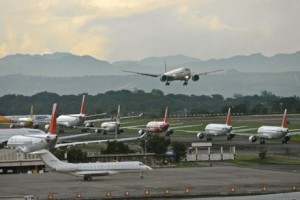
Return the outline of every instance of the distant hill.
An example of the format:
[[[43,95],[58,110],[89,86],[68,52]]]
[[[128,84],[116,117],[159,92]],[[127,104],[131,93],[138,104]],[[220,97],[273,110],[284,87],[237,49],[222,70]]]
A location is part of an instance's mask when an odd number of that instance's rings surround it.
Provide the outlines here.
[[[236,56],[224,59],[212,59],[204,61],[197,58],[194,58],[182,55],[178,55],[161,57],[150,57],[137,61],[120,61],[112,63],[96,59],[90,56],[79,56],[68,53],[59,53],[39,55],[26,55],[20,54],[7,56],[0,59],[0,71],[1,76],[10,75],[15,75],[50,76],[70,77],[79,76],[86,76],[97,75],[101,76],[112,75],[128,75],[121,70],[132,70],[153,73],[160,73],[164,72],[164,59],[166,62],[168,69],[184,66],[190,67],[195,72],[201,72],[219,69],[229,70],[230,69],[234,69],[243,72],[275,72],[300,71],[300,51],[291,54],[279,54],[271,57],[267,57],[260,54],[254,54],[247,56]]]
[[[14,75],[0,76],[0,96],[7,94],[15,94],[32,95],[44,91],[53,92],[61,95],[64,94],[76,94],[87,93],[93,95],[100,93],[104,93],[111,90],[120,90],[124,89],[133,91],[136,90],[142,90],[146,92],[150,92],[154,89],[160,90],[167,94],[208,95],[215,94],[220,94],[226,97],[231,97],[235,94],[250,95],[261,94],[261,91],[265,90],[279,96],[292,96],[300,94],[300,72],[289,72],[255,73],[249,73],[239,72],[235,70],[228,70],[223,73],[218,73],[205,76],[202,76],[198,82],[189,81],[188,86],[183,86],[181,82],[171,82],[171,86],[165,86],[165,84],[158,79],[136,75],[131,75],[121,76],[117,75],[105,76],[62,77],[50,77],[34,76]]]

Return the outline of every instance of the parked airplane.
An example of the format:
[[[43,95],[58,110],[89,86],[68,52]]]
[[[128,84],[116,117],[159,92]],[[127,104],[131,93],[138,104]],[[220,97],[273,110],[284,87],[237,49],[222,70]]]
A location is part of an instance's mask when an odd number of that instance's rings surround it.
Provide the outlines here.
[[[0,123],[3,124],[10,124],[9,128],[30,128],[32,127],[37,129],[41,123],[45,123],[50,120],[50,115],[33,115],[33,106],[31,106],[31,111],[29,116],[27,115],[22,115],[4,116],[0,116]]]
[[[184,130],[184,132],[196,132],[197,134],[197,138],[199,139],[203,139],[205,136],[206,134],[207,141],[211,141],[212,139],[212,137],[219,136],[227,136],[227,140],[230,140],[236,135],[232,132],[234,128],[235,129],[243,128],[246,126],[236,127],[232,127],[231,124],[231,110],[229,107],[225,125],[223,124],[207,124],[204,132],[188,131]],[[248,128],[247,130],[249,130]]]
[[[137,127],[139,126],[129,126],[125,128],[130,129],[135,129],[139,130],[137,134],[142,135],[146,134],[148,135],[152,134],[156,134],[160,133],[165,132],[167,137],[174,133],[174,128],[181,128],[194,126],[195,125],[178,126],[171,128],[169,128],[170,124],[168,122],[168,107],[166,107],[165,111],[164,120],[162,121],[152,121],[148,122],[145,129],[141,129]],[[173,125],[175,125],[174,123]],[[198,126],[197,124],[196,126]]]
[[[90,129],[95,129],[96,134],[97,133],[99,133],[103,132],[103,134],[107,134],[109,132],[113,132],[113,133],[117,132],[117,134],[119,134],[124,133],[124,129],[122,128],[121,127],[120,119],[128,119],[141,117],[143,113],[142,113],[139,115],[135,116],[131,116],[121,117],[120,114],[120,105],[118,105],[118,109],[117,114],[115,121],[105,121],[108,120],[112,120],[110,119],[99,119],[94,121],[99,121],[102,120],[106,122],[101,123],[100,127],[94,127]],[[92,121],[93,123],[93,120],[91,120]]]
[[[143,172],[146,172],[152,170],[152,168],[146,165],[141,162],[135,161],[120,162],[92,163],[78,163],[78,164],[62,162],[47,150],[42,150],[31,153],[32,154],[40,156],[40,157],[46,165],[53,169],[57,172],[64,173],[69,173],[69,174],[81,177],[86,181],[91,181],[93,176],[103,176],[115,174],[120,173],[129,173],[136,172],[141,173],[141,179],[143,176]]]
[[[258,134],[238,134],[236,135],[243,136],[249,136],[249,141],[252,143],[256,142],[259,138],[260,140],[260,144],[265,144],[265,139],[276,139],[281,138],[282,140],[282,144],[286,144],[290,139],[291,135],[295,135],[292,133],[291,134],[289,130],[287,127],[287,109],[285,109],[282,121],[282,125],[280,126],[262,126],[258,128],[257,133]],[[292,130],[295,131],[299,131],[297,130]],[[296,133],[294,134],[298,134],[300,133]]]
[[[58,148],[64,146],[73,146],[81,144],[87,144],[96,143],[96,144],[109,142],[112,141],[125,141],[136,140],[141,138],[144,136],[129,138],[122,138],[114,140],[113,139],[109,140],[97,140],[91,141],[77,142],[58,144],[57,143],[58,140],[68,139],[72,138],[85,136],[89,134],[76,134],[76,135],[60,137],[58,139],[56,132],[57,128],[56,124],[57,112],[58,114],[57,108],[57,104],[54,104],[53,107],[52,116],[49,130],[47,134],[46,133],[39,130],[39,132],[33,132],[36,134],[25,134],[21,132],[17,135],[12,136],[12,134],[10,137],[7,141],[7,147],[8,147],[23,151],[23,152],[27,153],[43,149]],[[24,130],[25,133],[27,133],[28,129],[18,129],[20,130]],[[35,129],[31,129],[31,132],[36,130]]]
[[[95,115],[86,116],[85,113],[85,95],[83,95],[81,107],[80,112],[80,114],[76,114],[60,115],[57,119],[57,124],[59,128],[59,133],[63,132],[63,127],[72,128],[76,127],[80,127],[85,126],[83,127],[88,127],[92,126],[92,122],[90,120],[86,120],[86,118],[90,117],[101,116],[105,114],[107,114],[106,113]],[[45,128],[46,132],[48,130],[49,126],[50,125],[46,125]]]
[[[160,81],[165,82],[166,82],[165,85],[170,85],[170,81],[181,80],[179,81],[184,81],[183,85],[187,85],[188,84],[188,80],[191,79],[194,81],[198,81],[199,80],[199,76],[204,75],[208,75],[206,74],[222,71],[224,70],[218,70],[200,73],[192,75],[192,73],[190,69],[186,67],[183,67],[168,71],[167,72],[166,62],[165,64],[165,73],[163,74],[156,74],[139,72],[123,70],[124,72],[133,73],[137,74],[142,75],[153,77],[160,77]]]

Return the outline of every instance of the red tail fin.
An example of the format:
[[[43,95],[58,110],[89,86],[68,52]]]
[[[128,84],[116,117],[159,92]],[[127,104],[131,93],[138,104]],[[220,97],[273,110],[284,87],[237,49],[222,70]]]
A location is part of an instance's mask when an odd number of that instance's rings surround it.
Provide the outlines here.
[[[53,104],[52,117],[49,130],[48,133],[52,134],[56,134],[56,121],[58,113],[57,108],[57,103],[55,103]]]
[[[287,109],[285,109],[282,122],[282,126],[283,128],[287,128]]]
[[[231,108],[229,108],[228,111],[227,120],[226,121],[226,125],[231,125]]]
[[[85,114],[85,95],[83,95],[82,101],[80,114]]]
[[[165,111],[164,122],[167,123],[168,123],[168,107],[166,107]]]

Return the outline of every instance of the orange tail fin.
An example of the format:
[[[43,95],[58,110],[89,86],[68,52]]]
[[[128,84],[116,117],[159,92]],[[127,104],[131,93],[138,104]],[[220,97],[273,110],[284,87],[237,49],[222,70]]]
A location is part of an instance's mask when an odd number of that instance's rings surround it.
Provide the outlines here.
[[[53,105],[52,116],[49,131],[48,129],[48,133],[52,134],[56,134],[57,130],[56,129],[56,121],[58,113],[57,108],[57,103],[54,103]]]
[[[83,95],[82,101],[80,114],[85,114],[85,95]]]
[[[165,111],[164,122],[167,123],[168,123],[168,107],[166,107]]]
[[[228,111],[228,113],[226,121],[226,125],[231,125],[231,108],[229,108]]]
[[[282,126],[283,128],[287,128],[287,109],[285,109],[282,122]]]

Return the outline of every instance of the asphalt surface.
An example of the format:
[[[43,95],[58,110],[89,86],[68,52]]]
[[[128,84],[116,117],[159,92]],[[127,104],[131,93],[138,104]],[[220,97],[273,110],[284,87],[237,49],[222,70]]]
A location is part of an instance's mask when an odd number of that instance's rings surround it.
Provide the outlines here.
[[[224,162],[200,162],[199,167],[185,168],[155,168],[144,175],[144,179],[140,179],[139,174],[117,174],[112,176],[96,177],[90,182],[83,181],[82,178],[76,177],[70,175],[54,173],[34,174],[22,174],[0,175],[0,199],[14,199],[8,198],[16,195],[21,196],[32,194],[39,197],[39,199],[47,199],[48,195],[53,195],[55,199],[68,199],[75,198],[80,193],[84,199],[99,199],[140,198],[172,199],[212,199],[233,199],[237,200],[252,199],[300,199],[300,179],[300,165],[270,165],[253,168],[238,167]],[[219,151],[219,147],[224,147],[224,151],[228,150],[230,146],[235,146],[237,153],[246,154],[257,154],[261,148],[267,148],[269,155],[274,155],[289,156],[295,159],[300,159],[300,144],[296,142],[290,142],[287,144],[281,144],[281,140],[267,140],[265,145],[261,145],[257,143],[251,144],[247,138],[240,137],[236,137],[231,141],[227,141],[225,137],[214,137],[212,143],[213,143],[212,152]],[[204,140],[198,140],[194,134],[175,134],[171,136],[171,141],[180,141],[189,145],[193,142],[207,142]],[[113,134],[107,135],[99,135],[93,134],[84,139],[90,140],[93,139],[101,139],[114,138]],[[277,123],[282,119],[280,115],[278,119],[266,118],[259,118],[259,120]],[[212,118],[214,123],[222,123],[224,117]],[[133,137],[133,134],[124,134],[119,137]],[[139,141],[127,143],[139,145]],[[242,120],[254,120],[246,117]],[[293,121],[300,121],[296,117]],[[145,196],[144,192],[150,192]],[[126,191],[129,196],[125,196]]]

